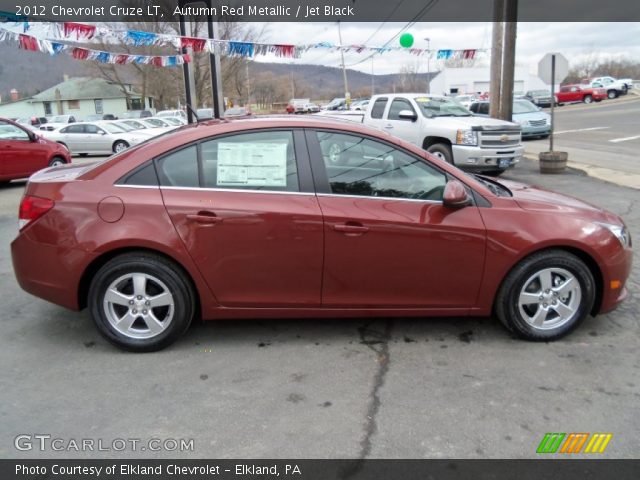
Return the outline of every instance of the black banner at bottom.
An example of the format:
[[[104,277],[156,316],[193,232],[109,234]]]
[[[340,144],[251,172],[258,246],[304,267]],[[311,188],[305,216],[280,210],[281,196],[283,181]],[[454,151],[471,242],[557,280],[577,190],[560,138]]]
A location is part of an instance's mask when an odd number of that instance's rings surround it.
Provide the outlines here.
[[[637,480],[640,476],[640,460],[570,459],[542,459],[536,460],[293,460],[65,460],[0,460],[0,479],[39,479],[73,480],[86,479],[125,480],[160,479],[191,480],[218,479],[223,480],[257,479],[266,480],[284,479],[289,480],[379,480],[447,480],[451,479],[478,480],[542,480],[550,479],[575,480],[607,479],[624,480]]]

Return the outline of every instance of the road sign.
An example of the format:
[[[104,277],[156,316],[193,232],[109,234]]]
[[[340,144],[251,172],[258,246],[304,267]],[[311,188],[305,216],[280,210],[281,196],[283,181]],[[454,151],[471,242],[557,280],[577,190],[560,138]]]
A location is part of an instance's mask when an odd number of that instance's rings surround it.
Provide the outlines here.
[[[569,64],[567,59],[561,53],[547,53],[538,64],[538,76],[547,84],[552,84],[551,71],[551,61],[552,55],[555,55],[555,79],[554,83],[559,84],[565,79],[569,71]]]

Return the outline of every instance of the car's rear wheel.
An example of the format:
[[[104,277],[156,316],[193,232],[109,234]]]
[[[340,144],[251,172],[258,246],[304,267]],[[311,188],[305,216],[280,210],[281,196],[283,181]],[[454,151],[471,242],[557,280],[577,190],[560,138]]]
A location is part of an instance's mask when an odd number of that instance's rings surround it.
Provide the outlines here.
[[[497,295],[495,309],[498,317],[503,324],[521,338],[537,341],[546,341],[558,339],[576,328],[588,315],[594,303],[595,295],[595,283],[592,273],[582,260],[572,254],[562,250],[551,250],[535,254],[523,260],[507,275]]]
[[[50,167],[54,167],[59,166],[66,164],[66,162],[63,158],[59,157],[54,157],[49,164]]]
[[[426,149],[429,153],[440,159],[445,161],[448,163],[453,164],[453,156],[452,151],[450,146],[442,143],[438,143],[430,146]]]
[[[592,103],[593,99],[591,95],[585,95],[583,99],[583,101],[585,104],[589,104]]]
[[[617,98],[618,94],[616,90],[609,90],[607,93],[607,97],[610,99],[614,99]]]
[[[129,147],[128,143],[122,140],[117,140],[113,145],[113,152],[115,153],[119,153]]]
[[[128,253],[116,257],[105,264],[97,273],[91,282],[88,300],[91,316],[101,334],[110,342],[123,349],[140,352],[156,351],[168,346],[184,333],[192,321],[195,309],[195,297],[189,280],[184,272],[170,261],[156,255],[145,253]]]

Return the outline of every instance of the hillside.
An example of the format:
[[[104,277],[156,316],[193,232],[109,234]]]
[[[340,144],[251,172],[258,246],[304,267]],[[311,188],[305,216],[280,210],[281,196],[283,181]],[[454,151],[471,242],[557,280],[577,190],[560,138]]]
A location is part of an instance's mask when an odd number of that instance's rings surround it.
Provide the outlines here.
[[[33,95],[62,81],[65,74],[71,76],[82,76],[95,75],[95,70],[90,69],[90,63],[75,60],[65,55],[51,57],[43,53],[20,50],[12,45],[0,44],[0,58],[4,59],[0,66],[0,94],[3,101],[8,101],[10,89],[16,88],[22,97]],[[295,90],[295,96],[304,96],[316,99],[328,99],[344,94],[344,88],[342,72],[339,68],[316,65],[309,65],[250,62],[250,76],[253,83],[265,78],[273,78],[281,85],[287,85],[279,93],[279,101],[287,101]],[[426,91],[426,74],[393,74],[373,76],[375,92],[382,92],[414,90]],[[365,96],[371,93],[372,75],[354,70],[347,70],[349,89],[353,97]]]

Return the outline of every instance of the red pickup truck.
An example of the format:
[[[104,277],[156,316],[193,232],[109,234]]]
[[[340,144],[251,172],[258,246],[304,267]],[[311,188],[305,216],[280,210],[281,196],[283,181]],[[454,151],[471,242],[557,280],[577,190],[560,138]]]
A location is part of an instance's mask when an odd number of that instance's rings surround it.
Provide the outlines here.
[[[608,97],[607,96],[606,88],[594,88],[588,85],[582,85],[574,84],[572,85],[565,85],[560,87],[560,89],[556,94],[558,104],[562,105],[566,103],[579,102],[583,102],[588,104],[594,101],[599,102]]]

